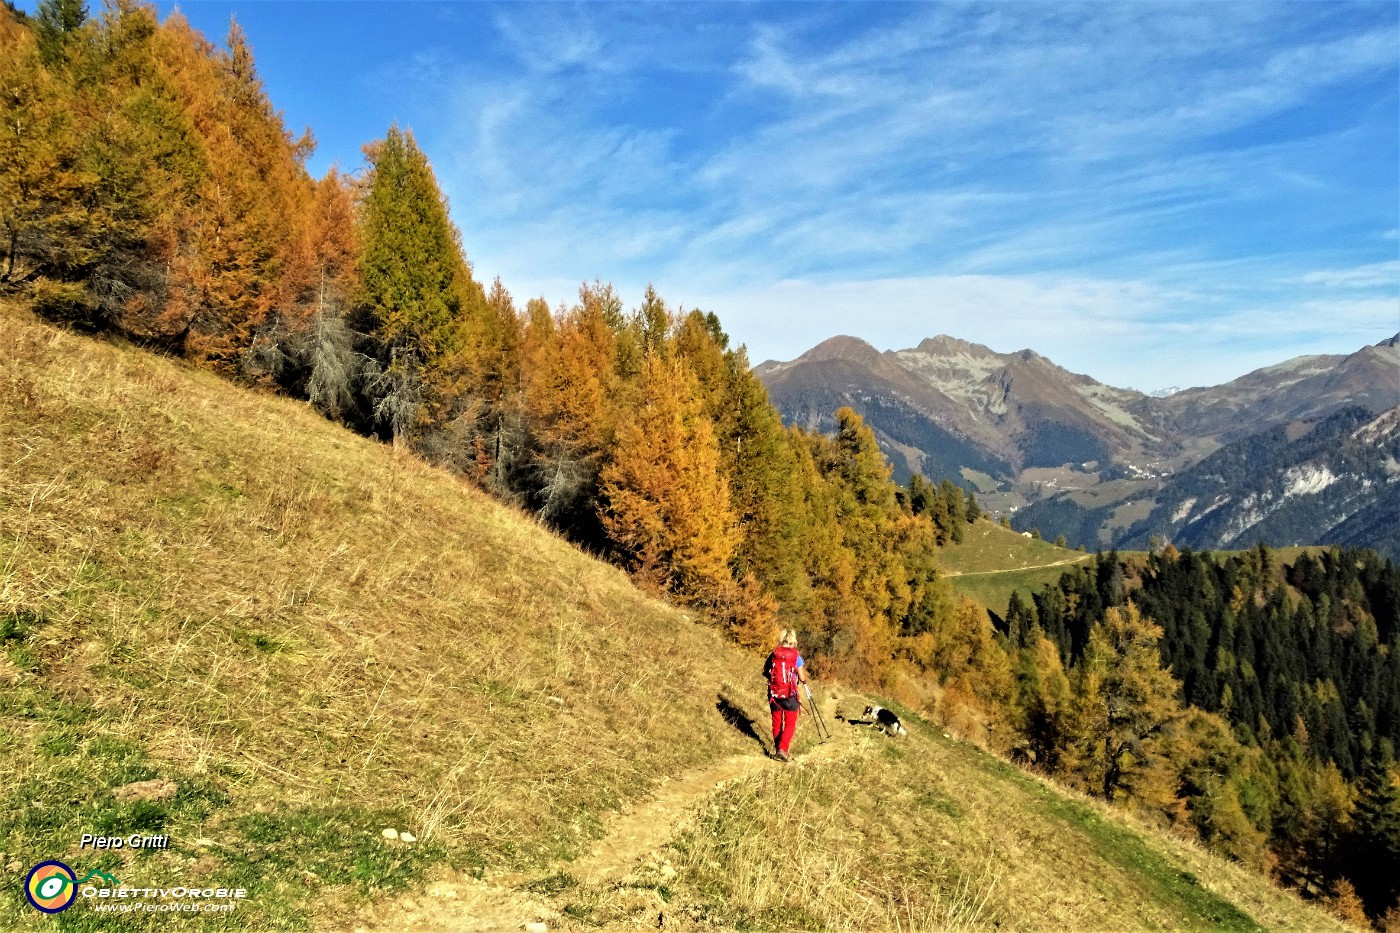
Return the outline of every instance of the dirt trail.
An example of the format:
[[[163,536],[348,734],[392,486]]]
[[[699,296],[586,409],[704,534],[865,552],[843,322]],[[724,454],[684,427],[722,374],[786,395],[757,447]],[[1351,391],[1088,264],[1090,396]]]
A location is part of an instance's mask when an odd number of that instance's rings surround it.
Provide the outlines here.
[[[1089,559],[1093,555],[1081,555],[1061,560],[1045,564],[988,571],[946,571],[942,574],[948,577],[992,575],[1023,572],[1078,563]]]
[[[773,769],[814,766],[856,747],[839,734],[833,740],[810,749],[786,765],[755,752],[726,758],[708,767],[663,781],[653,796],[630,809],[615,814],[604,827],[604,835],[588,854],[573,862],[552,866],[593,887],[624,876],[632,865],[659,850],[682,828],[688,815],[723,786]],[[380,933],[384,931],[418,931],[422,933],[477,933],[530,929],[530,924],[542,924],[549,932],[579,928],[544,899],[518,889],[529,877],[518,875],[483,881],[461,876],[459,880],[440,880],[413,894],[377,906],[374,919],[354,926],[355,933]]]
[[[766,769],[781,767],[779,762],[750,753],[725,759],[706,769],[663,782],[655,795],[635,808],[616,814],[606,827],[603,838],[588,854],[566,869],[580,881],[587,884],[598,884],[669,841],[685,813],[700,800],[716,792],[726,784],[755,775]]]
[[[733,756],[707,768],[664,783],[653,797],[632,810],[618,814],[606,829],[604,836],[591,852],[570,867],[568,872],[584,883],[597,884],[624,873],[627,867],[660,848],[677,833],[687,813],[727,784],[772,769],[809,766],[830,759],[848,743],[833,741],[811,749],[787,765],[753,754]]]

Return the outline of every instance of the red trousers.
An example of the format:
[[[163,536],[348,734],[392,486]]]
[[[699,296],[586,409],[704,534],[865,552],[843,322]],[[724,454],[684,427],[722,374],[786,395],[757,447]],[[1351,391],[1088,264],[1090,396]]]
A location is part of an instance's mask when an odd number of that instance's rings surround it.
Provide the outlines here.
[[[784,753],[788,752],[796,727],[799,713],[798,709],[787,710],[770,701],[770,709],[772,713],[773,736],[776,749]]]

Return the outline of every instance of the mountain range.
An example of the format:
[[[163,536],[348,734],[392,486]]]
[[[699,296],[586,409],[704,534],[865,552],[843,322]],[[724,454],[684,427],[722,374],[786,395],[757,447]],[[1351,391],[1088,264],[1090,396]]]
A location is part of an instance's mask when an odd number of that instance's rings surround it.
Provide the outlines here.
[[[829,432],[836,408],[851,406],[870,424],[901,481],[917,471],[932,479],[951,478],[976,491],[987,509],[1011,516],[1014,525],[1090,547],[1143,546],[1149,538],[1178,539],[1197,547],[1228,547],[1269,536],[1267,543],[1322,543],[1331,536],[1396,552],[1380,532],[1394,522],[1369,522],[1367,515],[1387,514],[1400,490],[1400,470],[1394,470],[1395,420],[1380,417],[1400,407],[1400,334],[1348,355],[1302,355],[1220,385],[1154,395],[1110,386],[1071,372],[1029,349],[1005,354],[945,335],[926,339],[915,348],[883,352],[854,337],[834,336],[791,362],[768,361],[755,368],[786,421]],[[1211,463],[1232,463],[1231,481],[1210,486]],[[1352,458],[1345,463],[1330,461],[1344,433]],[[1267,516],[1247,520],[1262,502],[1273,502]],[[1208,491],[1217,517],[1200,515]]]

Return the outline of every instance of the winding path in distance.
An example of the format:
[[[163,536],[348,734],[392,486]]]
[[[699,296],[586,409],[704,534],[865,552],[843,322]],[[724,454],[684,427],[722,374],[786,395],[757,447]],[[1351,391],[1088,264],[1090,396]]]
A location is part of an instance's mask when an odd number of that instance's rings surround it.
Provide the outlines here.
[[[976,576],[985,576],[1012,573],[1019,573],[1079,563],[1089,559],[1094,555],[1085,554],[1046,564],[986,571],[942,571],[942,575],[947,577]]]

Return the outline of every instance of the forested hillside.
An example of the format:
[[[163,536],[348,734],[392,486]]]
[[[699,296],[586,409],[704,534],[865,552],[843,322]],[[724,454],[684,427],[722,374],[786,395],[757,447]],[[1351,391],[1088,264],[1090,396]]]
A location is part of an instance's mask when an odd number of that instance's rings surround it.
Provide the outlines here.
[[[1220,558],[1167,548],[1138,562],[1104,554],[1037,592],[1029,604],[1014,596],[1006,620],[1009,641],[1021,646],[1020,689],[1031,691],[1028,751],[1052,771],[1079,772],[1096,758],[1106,797],[1123,784],[1149,796],[1154,781],[1176,793],[1162,800],[1168,811],[1184,802],[1178,818],[1191,820],[1203,837],[1244,860],[1267,866],[1309,890],[1351,882],[1373,916],[1393,909],[1400,890],[1400,788],[1393,762],[1400,739],[1400,570],[1374,552],[1333,549],[1315,557],[1303,552],[1287,567],[1263,546],[1241,555]],[[1118,720],[1121,739],[1089,755],[1075,745],[1073,716],[1066,714],[1057,664],[1070,669],[1074,693],[1108,692],[1110,721]],[[1113,650],[1138,657],[1142,670],[1115,683],[1102,679],[1103,618],[1118,620]],[[1143,673],[1161,665],[1171,671],[1172,684],[1165,688]]]
[[[830,435],[784,427],[741,347],[732,346],[716,314],[669,305],[652,290],[632,309],[604,282],[582,284],[576,303],[553,308],[537,297],[519,306],[503,282],[480,283],[425,155],[407,128],[389,127],[355,172],[312,178],[304,167],[313,139],[289,132],[261,86],[248,43],[235,25],[221,47],[206,41],[177,13],[160,22],[153,8],[119,0],[91,19],[75,0],[45,0],[32,20],[0,7],[0,293],[53,323],[137,344],[241,383],[304,401],[327,418],[446,470],[626,569],[640,587],[688,608],[745,648],[767,646],[778,623],[796,627],[814,673],[937,715],[950,731],[1033,764],[1069,784],[1161,819],[1264,871],[1275,871],[1351,918],[1395,919],[1396,888],[1344,861],[1290,853],[1345,829],[1376,853],[1400,852],[1394,737],[1379,721],[1388,701],[1376,678],[1393,678],[1393,567],[1369,555],[1341,558],[1279,590],[1266,568],[1219,582],[1236,627],[1205,635],[1178,619],[1176,602],[1151,600],[1147,579],[1167,573],[1165,563],[1137,574],[1109,559],[1065,597],[1064,614],[1012,605],[1001,633],[975,601],[955,599],[939,567],[940,549],[980,519],[976,501],[950,482],[897,485],[869,427],[848,407],[834,412]],[[1325,643],[1340,668],[1275,666],[1261,612],[1289,613],[1288,644]],[[6,390],[32,430],[34,393],[18,359]],[[164,454],[135,445],[125,467],[158,482]],[[1338,702],[1376,698],[1343,736],[1333,723]],[[20,641],[42,620],[13,616],[3,638]],[[400,585],[426,588],[438,569],[414,566]],[[276,637],[244,632],[257,651],[280,651]],[[1290,708],[1309,732],[1294,748],[1280,744],[1297,731]],[[1194,635],[1181,663],[1175,640],[1184,625]],[[1351,579],[1346,560],[1370,568]]]
[[[312,138],[289,133],[262,89],[248,44],[235,24],[221,49],[196,34],[178,13],[159,23],[152,8],[122,1],[88,21],[79,3],[53,0],[31,24],[0,13],[0,49],[7,60],[0,117],[16,130],[0,141],[0,224],[7,245],[0,290],[25,297],[49,320],[123,336],[238,379],[302,397],[332,419],[409,448],[541,516],[580,544],[611,556],[648,585],[704,610],[747,645],[766,641],[775,619],[802,627],[819,668],[861,683],[889,682],[904,667],[915,677],[936,662],[919,638],[948,613],[949,597],[933,570],[935,548],[955,530],[897,499],[889,468],[859,418],[845,414],[834,437],[784,429],[740,348],[732,348],[715,315],[668,306],[653,291],[631,312],[606,283],[584,284],[573,306],[551,309],[538,298],[519,308],[503,283],[479,284],[426,157],[409,131],[396,127],[368,146],[361,171],[312,180],[303,166]]]

